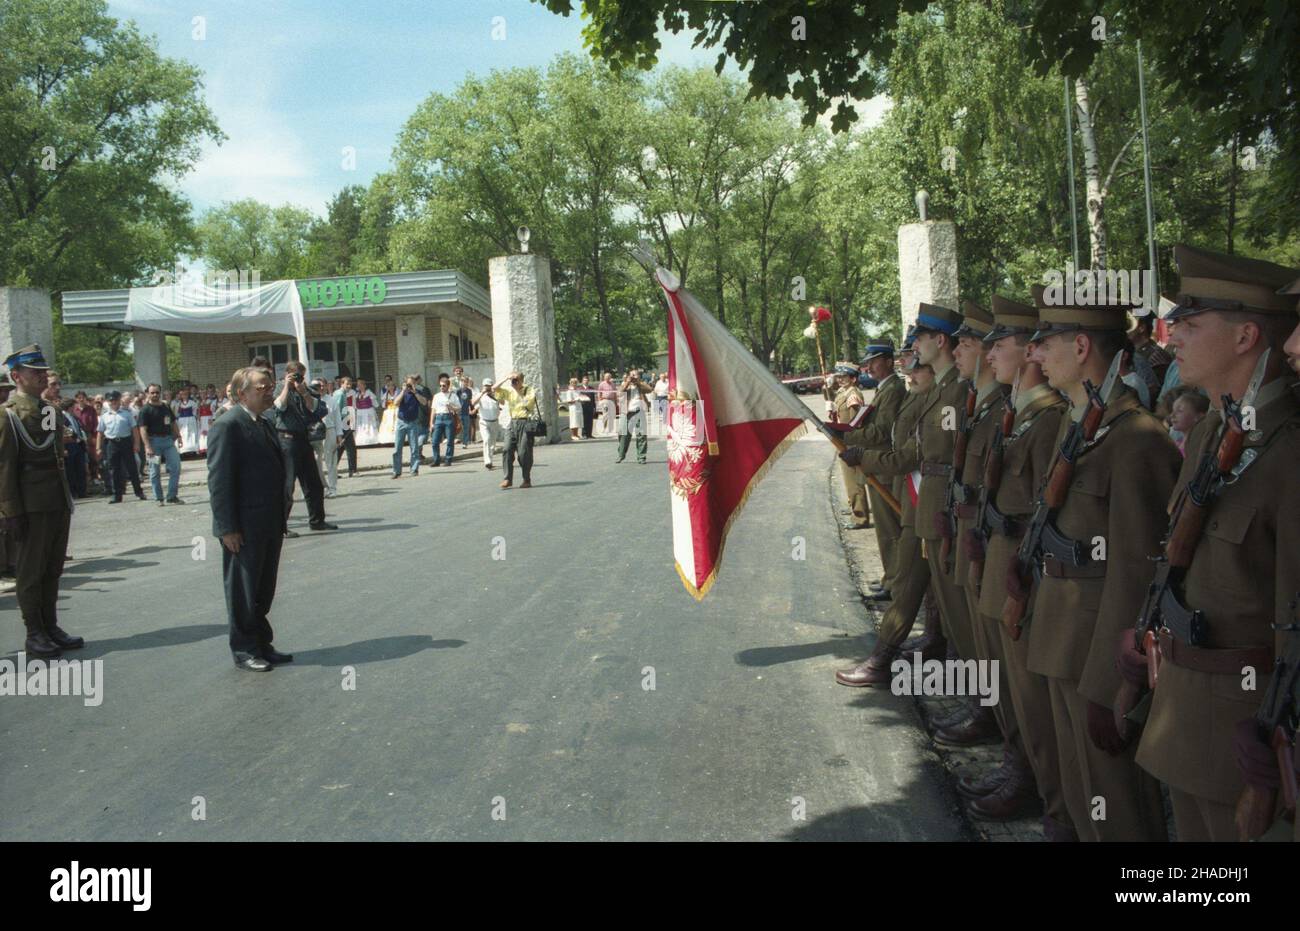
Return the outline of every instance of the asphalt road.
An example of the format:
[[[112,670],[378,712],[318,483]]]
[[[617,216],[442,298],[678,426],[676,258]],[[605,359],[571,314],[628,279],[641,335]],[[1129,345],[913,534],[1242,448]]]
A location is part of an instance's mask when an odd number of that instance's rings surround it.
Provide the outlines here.
[[[397,481],[375,472],[340,482],[343,495],[326,503],[341,532],[309,535],[301,501],[290,521],[304,536],[286,543],[272,620],[278,649],[295,653],[296,662],[264,675],[237,671],[228,653],[218,545],[211,537],[205,488],[184,488],[185,506],[93,501],[77,509],[60,607],[62,626],[89,641],[75,659],[103,659],[103,704],[88,708],[80,697],[0,696],[0,838],[7,840],[558,840],[691,840],[960,839],[965,836],[910,699],[835,686],[832,669],[861,654],[867,620],[845,566],[828,495],[830,447],[816,434],[796,444],[755,493],[730,537],[718,584],[701,605],[685,592],[672,566],[663,443],[652,440],[649,465],[614,464],[613,440],[539,448],[534,489],[498,491],[500,475],[474,460]],[[23,642],[18,612],[11,594],[0,596],[0,646],[11,659]],[[792,559],[796,536],[805,538],[806,559]]]

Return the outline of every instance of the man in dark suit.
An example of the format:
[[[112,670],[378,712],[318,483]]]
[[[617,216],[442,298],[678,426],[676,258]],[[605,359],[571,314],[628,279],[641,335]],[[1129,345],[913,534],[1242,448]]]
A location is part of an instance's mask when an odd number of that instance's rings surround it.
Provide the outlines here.
[[[208,480],[214,532],[223,546],[223,582],[230,625],[230,647],[237,667],[251,671],[269,671],[276,665],[293,661],[293,656],[272,649],[273,634],[267,616],[274,596],[287,516],[285,504],[285,462],[275,430],[261,415],[272,405],[274,384],[269,372],[251,367],[237,371],[230,382],[237,404],[210,426],[207,454]]]

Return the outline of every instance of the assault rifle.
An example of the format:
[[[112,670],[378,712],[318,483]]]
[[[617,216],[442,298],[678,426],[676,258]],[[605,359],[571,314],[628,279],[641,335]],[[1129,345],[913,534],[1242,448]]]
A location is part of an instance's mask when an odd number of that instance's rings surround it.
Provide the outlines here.
[[[1079,544],[1066,538],[1055,528],[1054,518],[1065,501],[1079,455],[1095,438],[1106,411],[1106,401],[1117,380],[1123,353],[1117,352],[1099,391],[1088,379],[1082,384],[1088,399],[1073,421],[1060,445],[1037,499],[1034,512],[1016,555],[1008,565],[1007,580],[1008,596],[1004,605],[1002,621],[1012,639],[1017,641],[1021,635],[1031,593],[1042,572],[1042,558],[1047,554],[1078,565],[1083,559]]]
[[[1294,647],[1277,659],[1269,687],[1256,717],[1259,738],[1274,750],[1278,763],[1284,816],[1295,817],[1298,793],[1295,754],[1297,728],[1300,723],[1300,650]],[[1277,806],[1277,792],[1247,784],[1238,800],[1235,819],[1243,840],[1256,838],[1263,834],[1272,823]],[[1273,625],[1300,637],[1300,592],[1290,604],[1294,620],[1289,625]]]

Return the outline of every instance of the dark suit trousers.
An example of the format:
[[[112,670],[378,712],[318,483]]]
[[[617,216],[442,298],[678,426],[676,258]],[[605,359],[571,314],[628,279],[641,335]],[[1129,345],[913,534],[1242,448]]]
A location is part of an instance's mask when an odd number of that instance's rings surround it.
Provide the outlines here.
[[[129,482],[137,496],[142,496],[143,492],[130,438],[105,439],[107,464],[106,472],[112,475],[111,492],[115,498],[121,499]]]
[[[274,597],[283,538],[278,532],[252,539],[245,539],[237,555],[223,546],[223,583],[230,625],[229,642],[232,653],[260,654],[272,645],[273,633],[267,617]]]
[[[305,435],[291,437],[279,432],[278,436],[285,461],[285,513],[287,518],[292,509],[295,478],[303,492],[307,504],[310,522],[317,525],[325,520],[323,485],[312,448]]]

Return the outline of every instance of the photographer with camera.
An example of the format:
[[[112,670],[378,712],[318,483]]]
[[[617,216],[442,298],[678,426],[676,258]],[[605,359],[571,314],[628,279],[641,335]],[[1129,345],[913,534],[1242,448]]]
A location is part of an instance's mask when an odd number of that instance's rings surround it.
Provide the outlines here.
[[[309,510],[309,526],[313,531],[336,530],[337,526],[325,522],[324,491],[309,437],[310,428],[326,416],[327,409],[322,399],[308,387],[305,378],[305,365],[295,360],[287,363],[285,380],[268,416],[276,430],[285,462],[285,511],[286,523],[293,504],[293,487],[295,478],[302,489]],[[286,527],[285,536],[291,538],[299,535]]]
[[[620,413],[618,421],[618,448],[617,463],[623,462],[626,456],[631,438],[635,434],[637,460],[639,464],[645,464],[648,448],[648,442],[646,430],[646,413],[649,407],[648,395],[654,388],[640,379],[640,370],[632,369],[626,375],[620,387]]]
[[[418,390],[417,375],[407,375],[402,388],[396,399],[396,425],[394,437],[394,450],[392,464],[392,479],[398,479],[401,475],[401,457],[404,443],[409,442],[410,448],[410,475],[413,477],[419,474],[421,437],[424,423],[427,418],[426,410],[428,403]]]

